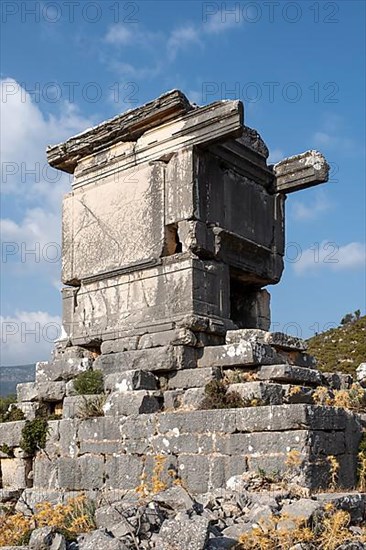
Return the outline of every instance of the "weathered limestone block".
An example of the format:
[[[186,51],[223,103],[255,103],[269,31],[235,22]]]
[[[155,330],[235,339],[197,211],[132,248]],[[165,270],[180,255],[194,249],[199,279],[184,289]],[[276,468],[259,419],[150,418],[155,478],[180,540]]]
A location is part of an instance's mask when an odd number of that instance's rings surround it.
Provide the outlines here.
[[[226,344],[232,344],[239,343],[242,341],[248,341],[254,343],[261,343],[273,346],[277,348],[288,350],[304,351],[307,349],[307,345],[305,341],[299,338],[279,332],[269,332],[257,329],[241,329],[237,330],[233,330],[227,331],[226,338]]]
[[[178,222],[178,233],[182,248],[182,252],[185,252],[189,250],[196,254],[201,258],[212,258],[215,254],[215,237],[212,229],[202,222],[191,220],[183,220]]]
[[[322,183],[328,181],[329,171],[330,168],[322,154],[314,150],[312,150],[295,156],[287,158],[274,165],[273,170],[276,177],[274,188],[275,192],[289,193]]]
[[[38,400],[37,399],[37,394],[36,383],[34,382],[31,382],[27,383],[23,383],[17,384],[17,401],[19,402],[26,401],[30,402]]]
[[[139,341],[138,348],[139,349],[153,348],[163,346],[175,345],[179,345],[196,346],[197,340],[193,332],[188,329],[183,328],[170,331],[159,332],[150,334],[146,334],[142,335]]]
[[[305,352],[294,351],[292,350],[277,349],[278,354],[281,359],[279,362],[283,363],[287,363],[291,365],[312,369],[316,369],[317,365],[315,357]]]
[[[126,351],[136,350],[138,346],[139,336],[131,336],[127,337],[104,341],[101,345],[101,353],[104,354],[114,353]]]
[[[206,325],[211,317],[223,323],[223,331],[234,326],[230,319],[229,271],[228,266],[211,260],[199,260],[188,253],[163,257],[157,265],[145,266],[138,270],[123,271],[100,278],[92,278],[83,280],[80,287],[63,289],[63,325],[67,334],[74,344],[90,345],[94,342],[129,337],[132,330],[137,335],[158,332],[161,325],[169,323],[170,329],[174,328],[173,323],[194,330],[193,325],[181,323],[194,311],[197,316],[206,317]],[[103,352],[112,350],[106,345]]]
[[[204,387],[200,387],[198,388],[190,388],[185,391],[182,397],[181,403],[181,407],[185,409],[192,410],[196,410],[200,408],[203,400],[206,396]]]
[[[361,425],[356,416],[343,409],[338,408],[315,406],[303,404],[267,406],[227,410],[210,410],[194,411],[188,414],[181,412],[159,414],[159,428],[161,434],[177,428],[180,433],[191,433],[218,432],[231,433],[238,432],[275,431],[300,429],[305,427],[316,430],[354,430],[361,434]]]
[[[56,531],[54,527],[41,527],[33,530],[29,541],[29,550],[67,550],[66,541],[64,536]]]
[[[265,365],[261,367],[257,373],[258,380],[271,380],[279,382],[286,382],[303,384],[314,385],[322,385],[322,376],[320,372],[312,369],[283,364],[277,365]]]
[[[66,361],[69,359],[75,359],[88,358],[92,360],[94,359],[96,354],[92,351],[84,347],[78,346],[71,346],[69,340],[60,340],[56,342],[55,347],[54,359],[62,359]]]
[[[178,371],[170,376],[169,377],[167,387],[169,390],[194,388],[203,387],[211,381],[222,378],[222,373],[220,367],[203,367],[199,369],[186,369]]]
[[[58,471],[57,460],[51,460],[47,457],[43,455],[39,454],[35,458],[33,464],[33,486],[35,489],[42,488],[49,490],[56,489],[58,488],[58,477],[57,479]]]
[[[106,375],[125,371],[136,370],[150,371],[154,372],[159,371],[168,371],[180,369],[188,369],[196,366],[196,349],[188,346],[164,346],[154,349],[135,350],[99,356],[94,363],[93,368],[101,370]]]
[[[105,391],[112,391],[123,392],[137,390],[154,390],[158,389],[158,379],[154,374],[148,371],[138,370],[130,370],[132,371],[117,372],[109,374],[104,378],[104,387]]]
[[[113,454],[119,452],[121,449],[121,443],[123,439],[123,428],[125,420],[124,417],[119,417],[106,416],[82,421],[78,430],[78,439],[81,454],[87,453],[102,454]]]
[[[135,414],[152,413],[160,410],[161,406],[157,397],[150,392],[143,390],[134,391],[114,392],[109,395],[103,408],[104,412],[106,416],[114,416]]]
[[[263,344],[252,344],[251,342],[241,341],[240,343],[220,346],[205,347],[203,351],[202,357],[198,359],[198,367],[227,367],[251,365],[258,365],[262,364],[267,365],[275,364],[279,358],[275,350],[270,346]]]
[[[36,416],[38,410],[40,409],[41,405],[39,402],[18,402],[16,407],[22,411],[24,415],[26,420],[33,420]]]
[[[82,188],[76,189],[63,200],[63,265],[62,280],[64,284],[71,284],[84,278],[101,274],[132,265],[141,264],[162,255],[164,241],[164,163],[157,162],[139,166],[118,174],[121,184],[116,186],[116,174],[106,173],[103,178],[99,178],[97,186],[89,186],[87,192]],[[100,193],[103,193],[103,201],[100,200]]]
[[[124,455],[114,455],[106,458],[105,468],[106,478],[106,487],[112,490],[121,488],[122,489],[136,489],[139,485],[141,480],[140,479],[143,468],[143,460],[137,457]]]
[[[58,381],[54,382],[48,381],[50,382],[37,382],[36,385],[38,399],[47,402],[54,402],[61,401],[66,395],[66,384],[62,381]]]
[[[164,411],[170,411],[178,408],[181,406],[183,397],[185,392],[181,389],[182,390],[166,390],[163,392],[164,406]]]
[[[41,383],[55,381],[67,381],[75,377],[81,373],[91,369],[93,364],[94,358],[88,357],[61,357],[56,359],[51,363],[37,363],[36,370],[36,382]]]
[[[31,470],[31,462],[29,459],[17,458],[1,458],[0,463],[1,469],[2,483],[2,487],[6,489],[23,489],[30,486],[30,483],[28,479],[28,475]]]
[[[283,391],[281,385],[261,382],[247,382],[245,383],[239,383],[229,384],[228,393],[235,392],[239,394],[245,402],[250,402],[257,399],[260,405],[279,405],[283,403]]]
[[[366,362],[364,362],[359,365],[356,370],[357,377],[357,381],[364,387],[366,387]]]
[[[104,480],[104,470],[105,466],[104,461],[104,457],[90,454],[86,454],[76,459],[61,457],[57,460],[57,472],[58,484],[61,489],[72,490],[82,490],[83,488],[87,488],[91,490],[102,488]]]
[[[12,422],[0,423],[0,446],[5,444],[11,449],[19,446],[22,435],[22,430],[25,425],[25,421],[18,421],[16,422]]]
[[[94,550],[98,549],[109,550],[125,550],[126,547],[121,541],[107,533],[105,529],[100,529],[83,535],[78,538],[78,548],[81,550]]]
[[[78,395],[77,391],[75,389],[74,380],[69,380],[66,384],[66,396],[68,397],[72,397]]]
[[[277,431],[267,433],[261,432],[245,434],[241,433],[225,435],[221,435],[216,439],[215,446],[215,451],[219,453],[234,456],[244,453],[247,457],[256,456],[262,456],[283,454],[284,456],[293,449],[305,456],[308,451],[309,445],[309,431],[305,430],[290,430],[292,431],[275,432]]]
[[[173,548],[177,550],[185,550],[189,548],[191,550],[203,550],[206,546],[209,534],[210,519],[202,516],[194,516],[190,519],[188,515],[180,511],[175,518],[164,522],[157,538],[158,546],[161,550],[169,550]]]

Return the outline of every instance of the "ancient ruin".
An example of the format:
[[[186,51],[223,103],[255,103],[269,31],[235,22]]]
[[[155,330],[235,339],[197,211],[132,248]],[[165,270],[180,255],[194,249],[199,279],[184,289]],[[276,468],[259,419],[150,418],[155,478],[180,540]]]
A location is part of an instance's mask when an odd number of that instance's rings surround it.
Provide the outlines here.
[[[350,489],[356,485],[357,455],[362,429],[358,416],[344,409],[314,404],[313,395],[317,387],[348,388],[353,383],[348,376],[319,372],[302,339],[270,331],[270,296],[266,286],[280,282],[283,270],[286,194],[328,181],[328,164],[320,153],[311,150],[269,166],[267,148],[259,134],[245,125],[241,101],[221,101],[202,107],[193,106],[180,91],[172,91],[141,107],[116,117],[47,150],[49,165],[74,175],[72,190],[63,198],[63,251],[62,266],[63,338],[56,343],[51,362],[37,364],[36,382],[18,385],[18,406],[29,420],[45,409],[52,418],[45,448],[30,456],[19,448],[24,421],[0,424],[0,444],[6,444],[13,454],[1,452],[2,488],[22,497],[18,507],[33,506],[42,500],[56,501],[74,490],[106,495],[122,495],[152,480],[157,459],[163,463],[160,474],[166,487],[178,479],[194,496],[225,487],[246,472],[286,472],[289,455],[297,454],[296,481],[306,488],[318,490],[329,486],[330,456],[337,458],[339,487]],[[75,390],[75,379],[82,371],[102,371],[105,395],[83,395]],[[226,385],[226,408],[210,406],[208,389],[220,391],[222,379]],[[80,410],[99,398],[99,415],[87,419]]]

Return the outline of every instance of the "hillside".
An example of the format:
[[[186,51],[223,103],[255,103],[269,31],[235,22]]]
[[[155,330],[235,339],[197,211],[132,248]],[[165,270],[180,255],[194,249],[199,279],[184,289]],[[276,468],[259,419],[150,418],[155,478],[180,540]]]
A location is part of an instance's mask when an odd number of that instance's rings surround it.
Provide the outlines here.
[[[319,334],[313,337],[308,340],[308,351],[317,358],[319,369],[323,371],[340,371],[347,374],[355,375],[355,370],[361,362],[366,362],[366,315],[356,320],[354,320],[338,327]]]
[[[35,364],[28,364],[30,365],[12,366],[0,366],[0,396],[4,396],[16,393],[16,384],[24,382],[30,382],[35,380]]]

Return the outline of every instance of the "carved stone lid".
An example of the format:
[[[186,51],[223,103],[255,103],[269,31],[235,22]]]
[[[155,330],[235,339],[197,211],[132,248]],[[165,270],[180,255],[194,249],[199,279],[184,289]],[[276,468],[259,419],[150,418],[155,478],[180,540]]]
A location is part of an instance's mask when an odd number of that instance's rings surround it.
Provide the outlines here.
[[[47,147],[47,157],[50,165],[66,172],[73,173],[78,160],[118,141],[135,141],[146,131],[187,113],[195,108],[180,90],[172,90],[145,104],[108,120],[77,135],[60,144]]]

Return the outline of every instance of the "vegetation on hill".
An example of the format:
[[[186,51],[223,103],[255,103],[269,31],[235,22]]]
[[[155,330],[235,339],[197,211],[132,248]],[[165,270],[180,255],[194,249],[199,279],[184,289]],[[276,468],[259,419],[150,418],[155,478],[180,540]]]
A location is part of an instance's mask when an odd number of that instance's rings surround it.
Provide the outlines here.
[[[359,310],[355,312],[347,314],[342,318],[340,326],[338,327],[316,335],[308,340],[308,349],[309,353],[315,356],[318,362],[318,366],[320,370],[333,372],[337,371],[355,376],[355,372],[360,363],[366,362],[366,316],[361,317]]]
[[[31,382],[35,381],[35,364],[28,364],[30,365],[12,366],[0,366],[0,396],[5,396],[16,393],[16,387],[18,383]]]

